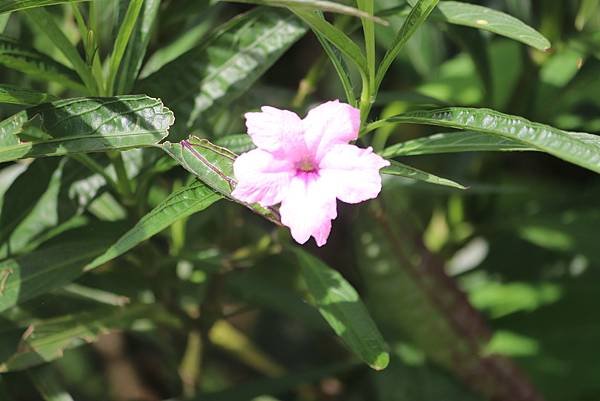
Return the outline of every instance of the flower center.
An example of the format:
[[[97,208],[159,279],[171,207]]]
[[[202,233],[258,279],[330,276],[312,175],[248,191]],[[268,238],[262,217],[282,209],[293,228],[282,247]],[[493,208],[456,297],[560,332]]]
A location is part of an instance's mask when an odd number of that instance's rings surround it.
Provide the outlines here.
[[[297,167],[297,169],[303,172],[314,172],[316,169],[313,163],[310,159],[304,159],[302,160],[301,160]]]

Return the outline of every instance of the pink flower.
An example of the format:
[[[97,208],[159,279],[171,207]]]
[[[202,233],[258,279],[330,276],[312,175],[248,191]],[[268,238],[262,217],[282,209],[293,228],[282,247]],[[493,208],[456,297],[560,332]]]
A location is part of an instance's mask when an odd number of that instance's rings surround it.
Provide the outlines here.
[[[234,172],[238,183],[232,194],[235,198],[248,203],[258,203],[265,207],[281,203],[280,211],[282,223],[290,228],[292,237],[303,245],[312,234],[318,246],[325,245],[331,229],[331,220],[337,217],[336,198],[347,203],[357,203],[377,197],[381,189],[381,178],[378,170],[389,165],[388,161],[373,153],[372,148],[363,149],[347,143],[357,139],[360,125],[360,113],[357,109],[336,100],[319,105],[311,110],[303,120],[293,112],[266,106],[261,108],[262,112],[245,113],[248,132],[257,148],[238,157],[234,164]]]

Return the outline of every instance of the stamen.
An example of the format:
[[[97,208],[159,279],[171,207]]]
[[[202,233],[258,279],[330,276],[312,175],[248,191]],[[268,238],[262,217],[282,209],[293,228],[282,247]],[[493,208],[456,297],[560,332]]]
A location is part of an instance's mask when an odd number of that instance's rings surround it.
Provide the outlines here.
[[[301,161],[298,167],[299,170],[306,172],[311,172],[315,170],[315,168],[313,164],[310,160],[305,159]]]

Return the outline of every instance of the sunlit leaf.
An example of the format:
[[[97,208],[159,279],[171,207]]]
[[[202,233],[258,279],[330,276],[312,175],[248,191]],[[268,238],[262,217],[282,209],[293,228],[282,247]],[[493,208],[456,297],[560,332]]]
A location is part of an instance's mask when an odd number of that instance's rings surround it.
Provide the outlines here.
[[[152,145],[165,138],[173,121],[173,114],[158,100],[143,96],[124,96],[112,98],[75,98],[36,106],[18,113],[0,123],[0,161],[16,160],[21,158],[68,154],[73,153],[113,150]]]
[[[137,245],[168,227],[175,222],[194,213],[204,210],[222,197],[204,184],[197,181],[173,193],[147,214],[131,229],[125,233],[122,237],[102,254],[86,267],[86,269],[91,269],[101,265],[123,254]]]
[[[233,163],[237,155],[229,150],[225,148],[218,146],[205,139],[198,138],[193,136],[186,140],[176,143],[166,142],[162,144],[162,149],[166,152],[182,166],[216,191],[230,199],[239,202],[231,197],[231,193],[235,186],[236,182],[233,172]],[[244,204],[246,206],[275,223],[280,225],[278,213],[271,208],[264,208],[257,204],[252,205]]]
[[[453,187],[459,189],[466,189],[462,185],[451,180],[434,175],[415,168],[392,160],[391,165],[382,169],[380,173],[391,175],[401,176],[415,180],[427,182],[431,184]]]
[[[468,26],[485,30],[519,41],[540,50],[546,50],[550,48],[551,44],[542,34],[518,19],[509,15],[493,9],[474,4],[452,1],[440,1],[435,16],[453,24]]]
[[[306,284],[308,299],[319,311],[337,335],[341,337],[346,345],[365,362],[374,369],[379,370],[383,369],[389,364],[389,356],[386,345],[380,333],[355,289],[336,271],[332,269],[319,259],[299,248],[292,248],[297,256],[301,270],[301,274]]]
[[[146,0],[143,6],[134,31],[121,64],[119,72],[116,78],[116,85],[115,94],[125,94],[130,92],[141,69],[148,45],[152,35],[159,9],[161,4],[161,0]]]
[[[395,144],[384,149],[380,154],[386,158],[392,158],[400,156],[419,155],[462,152],[485,151],[530,151],[534,149],[518,141],[471,131],[459,131],[448,133],[440,133]]]
[[[518,141],[528,146],[596,172],[600,172],[600,149],[597,144],[585,142],[577,137],[566,132],[550,126],[533,122],[521,117],[513,116],[486,109],[450,107],[442,109],[415,111],[399,115],[371,124],[369,130],[388,123],[405,123],[424,124],[475,131]]]

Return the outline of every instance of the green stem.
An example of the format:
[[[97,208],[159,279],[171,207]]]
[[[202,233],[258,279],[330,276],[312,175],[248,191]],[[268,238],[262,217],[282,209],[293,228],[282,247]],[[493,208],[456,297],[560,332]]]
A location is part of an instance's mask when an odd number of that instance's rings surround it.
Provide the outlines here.
[[[369,90],[371,94],[375,92],[376,62],[375,33],[373,19],[367,18],[361,18],[365,43],[365,47],[369,85],[370,85]],[[358,0],[357,2],[359,9],[371,15],[374,15],[374,0]]]
[[[361,72],[362,88],[359,106],[361,118],[361,127],[366,127],[367,120],[373,103],[372,98],[371,86],[368,78],[365,74]]]
[[[99,54],[97,50],[96,40],[94,30],[89,29],[81,12],[78,4],[72,3],[73,14],[75,18],[85,50],[87,64],[91,66],[92,74],[98,88],[98,94],[102,96],[105,94],[103,73]],[[92,22],[92,18],[90,18],[90,22]]]
[[[123,198],[123,201],[126,206],[132,206],[135,201],[128,176],[125,167],[124,161],[120,152],[109,152],[108,155],[115,169],[119,191]]]
[[[315,91],[318,83],[323,76],[327,65],[327,57],[323,54],[312,66],[304,78],[300,81],[297,92],[292,102],[292,106],[295,108],[299,108],[303,107],[307,97]]]

